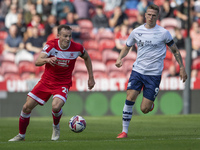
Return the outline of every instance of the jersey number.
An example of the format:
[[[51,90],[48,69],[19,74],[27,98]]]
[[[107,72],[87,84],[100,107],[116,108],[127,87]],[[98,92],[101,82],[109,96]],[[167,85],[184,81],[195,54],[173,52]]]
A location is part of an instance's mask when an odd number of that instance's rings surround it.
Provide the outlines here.
[[[62,91],[63,93],[67,93],[68,89],[66,87],[62,87]]]

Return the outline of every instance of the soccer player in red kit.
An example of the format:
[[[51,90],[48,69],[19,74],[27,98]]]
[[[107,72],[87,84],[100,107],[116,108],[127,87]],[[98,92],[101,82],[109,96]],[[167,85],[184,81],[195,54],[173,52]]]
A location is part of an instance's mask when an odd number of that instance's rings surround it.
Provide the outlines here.
[[[45,70],[40,80],[32,90],[28,94],[26,102],[23,106],[19,120],[19,134],[13,138],[8,141],[24,141],[25,137],[26,130],[29,123],[31,112],[37,105],[44,105],[53,94],[52,108],[53,124],[53,132],[51,140],[58,140],[60,135],[60,128],[59,124],[62,113],[62,106],[65,104],[69,90],[72,84],[72,71],[73,71],[76,59],[79,56],[84,59],[87,69],[89,77],[88,82],[88,88],[91,89],[94,87],[95,83],[93,76],[92,65],[91,60],[88,54],[85,50],[82,45],[71,41],[72,37],[72,29],[67,25],[60,25],[58,28],[58,38],[47,42],[42,51],[38,57],[35,63],[36,66],[41,66],[45,64]]]

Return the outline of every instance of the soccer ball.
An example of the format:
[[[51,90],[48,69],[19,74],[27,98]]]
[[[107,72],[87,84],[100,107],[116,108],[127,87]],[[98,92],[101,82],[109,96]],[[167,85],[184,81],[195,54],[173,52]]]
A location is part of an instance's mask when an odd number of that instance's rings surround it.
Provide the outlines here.
[[[78,115],[74,116],[69,120],[69,128],[74,132],[79,133],[83,131],[86,127],[86,122],[84,118]]]

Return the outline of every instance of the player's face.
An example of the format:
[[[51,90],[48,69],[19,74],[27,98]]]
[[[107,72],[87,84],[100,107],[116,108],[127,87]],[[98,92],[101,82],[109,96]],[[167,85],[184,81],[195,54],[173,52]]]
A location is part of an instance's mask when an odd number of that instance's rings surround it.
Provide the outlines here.
[[[151,9],[147,9],[147,13],[146,11],[145,16],[146,20],[147,28],[153,28],[156,24],[156,22],[158,18],[158,12],[155,10]]]
[[[62,28],[59,34],[58,33],[59,43],[61,47],[61,48],[65,49],[68,48],[69,45],[72,38],[72,32],[73,31],[69,30]]]

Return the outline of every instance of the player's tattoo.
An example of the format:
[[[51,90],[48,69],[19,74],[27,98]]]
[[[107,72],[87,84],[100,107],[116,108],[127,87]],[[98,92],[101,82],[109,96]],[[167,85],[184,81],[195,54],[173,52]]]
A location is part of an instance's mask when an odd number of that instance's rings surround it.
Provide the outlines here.
[[[174,43],[170,48],[172,52],[174,55],[174,56],[180,67],[183,67],[183,63],[181,55],[178,49]]]

